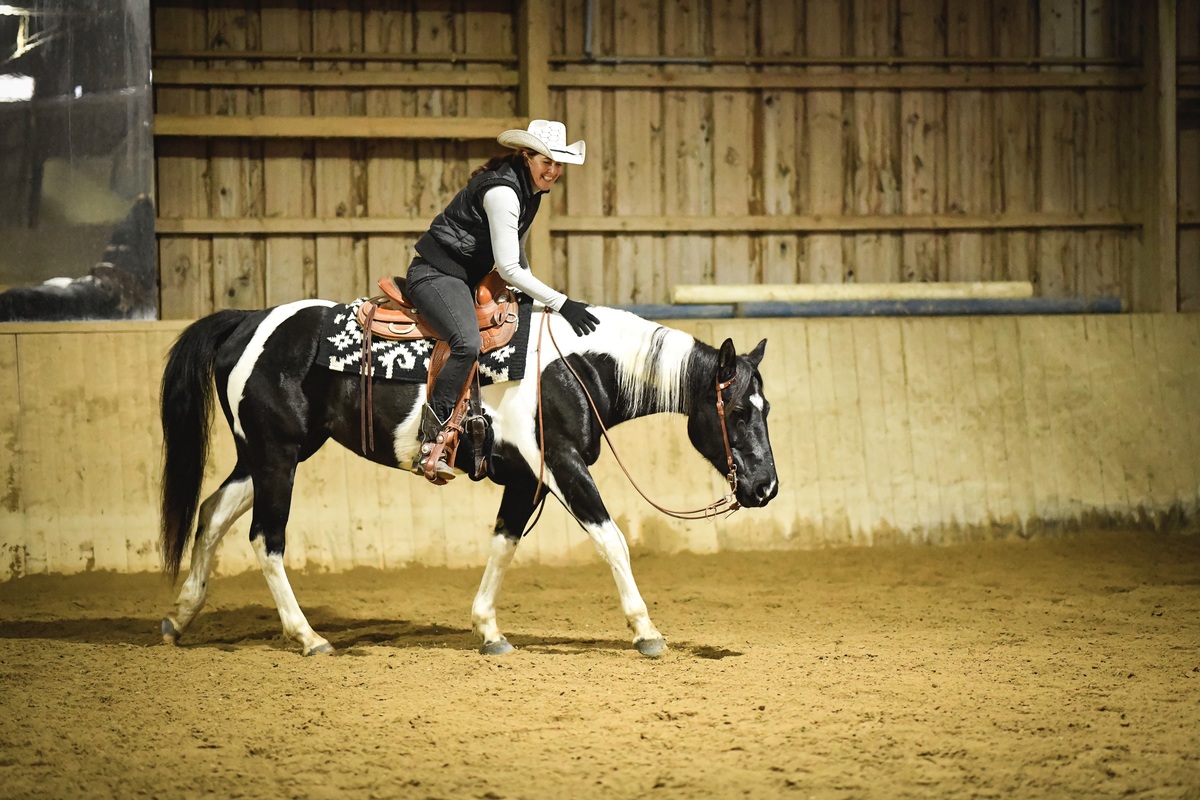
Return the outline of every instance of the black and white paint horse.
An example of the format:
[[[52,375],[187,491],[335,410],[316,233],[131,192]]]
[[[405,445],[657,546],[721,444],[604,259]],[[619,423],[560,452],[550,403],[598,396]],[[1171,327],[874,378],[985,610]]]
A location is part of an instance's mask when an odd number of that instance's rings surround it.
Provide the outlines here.
[[[644,655],[657,656],[667,648],[633,579],[626,540],[607,510],[587,468],[599,458],[601,430],[580,382],[585,384],[605,427],[647,415],[668,412],[686,414],[689,438],[697,450],[724,475],[730,456],[737,473],[735,500],[743,507],[764,507],[779,491],[767,426],[768,406],[759,369],[767,341],[739,356],[728,338],[718,350],[685,333],[616,309],[592,307],[601,324],[595,333],[577,338],[562,317],[548,313],[548,336],[530,335],[524,379],[483,387],[483,404],[493,423],[495,442],[489,478],[504,487],[483,579],[472,606],[472,623],[487,655],[512,650],[496,623],[496,601],[506,571],[539,500],[548,490],[573,514],[611,568],[635,646]],[[165,572],[177,577],[194,521],[196,526],[189,573],[171,614],[161,622],[164,641],[174,644],[202,609],[216,546],[233,523],[252,508],[251,542],[280,614],[284,633],[299,642],[305,655],[332,651],[332,645],[309,626],[285,575],[283,558],[295,470],[330,438],[361,455],[359,376],[330,370],[314,362],[320,330],[334,303],[310,299],[259,311],[221,311],[199,320],[183,331],[169,353],[162,384],[164,467],[162,490],[162,547]],[[365,457],[384,465],[408,469],[415,451],[425,385],[379,380],[373,384],[375,449]],[[207,456],[213,386],[236,445],[237,463],[219,488],[199,504],[199,494]],[[531,330],[536,333],[544,314],[534,311]],[[724,426],[717,409],[723,401]]]

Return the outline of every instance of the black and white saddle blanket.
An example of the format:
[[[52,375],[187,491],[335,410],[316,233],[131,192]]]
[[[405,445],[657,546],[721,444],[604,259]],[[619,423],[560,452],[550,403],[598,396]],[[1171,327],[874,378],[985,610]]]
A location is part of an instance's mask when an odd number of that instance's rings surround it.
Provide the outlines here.
[[[363,331],[356,318],[357,310],[367,298],[359,298],[348,304],[339,304],[332,307],[320,336],[317,357],[318,364],[331,370],[359,374],[361,370]],[[436,340],[424,339],[403,341],[373,338],[371,345],[372,373],[375,378],[415,383],[426,383],[428,376],[429,363]],[[480,383],[484,385],[522,379],[524,373],[533,300],[521,294],[518,306],[518,327],[511,341],[505,346],[481,355],[479,365]]]

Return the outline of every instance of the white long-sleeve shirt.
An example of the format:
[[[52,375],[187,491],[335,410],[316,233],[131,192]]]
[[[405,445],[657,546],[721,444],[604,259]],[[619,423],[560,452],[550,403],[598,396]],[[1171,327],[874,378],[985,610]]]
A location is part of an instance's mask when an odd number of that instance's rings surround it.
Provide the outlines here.
[[[520,210],[519,200],[515,190],[507,186],[493,186],[484,193],[482,200],[484,210],[487,214],[493,252],[497,269],[508,284],[558,312],[566,300],[566,295],[553,289],[541,281],[521,263],[521,253],[524,242],[518,235],[518,225]]]

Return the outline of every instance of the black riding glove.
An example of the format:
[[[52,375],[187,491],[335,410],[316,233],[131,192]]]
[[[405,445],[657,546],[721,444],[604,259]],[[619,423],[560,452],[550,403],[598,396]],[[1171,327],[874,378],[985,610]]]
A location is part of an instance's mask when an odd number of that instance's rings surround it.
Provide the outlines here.
[[[587,310],[586,304],[567,298],[559,312],[569,323],[577,336],[583,336],[595,330],[600,320]]]

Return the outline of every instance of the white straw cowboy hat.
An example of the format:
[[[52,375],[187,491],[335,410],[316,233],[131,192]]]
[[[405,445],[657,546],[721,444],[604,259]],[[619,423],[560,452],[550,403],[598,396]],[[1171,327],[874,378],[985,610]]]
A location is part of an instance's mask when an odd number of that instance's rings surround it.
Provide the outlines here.
[[[566,141],[566,127],[562,122],[540,119],[535,119],[530,122],[527,130],[507,130],[497,136],[497,141],[503,146],[514,149],[530,149],[555,161],[570,164],[583,164],[585,157],[585,142],[580,140],[568,145]]]

